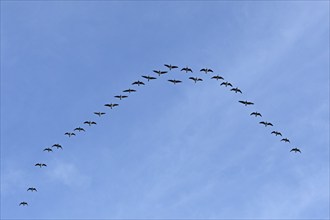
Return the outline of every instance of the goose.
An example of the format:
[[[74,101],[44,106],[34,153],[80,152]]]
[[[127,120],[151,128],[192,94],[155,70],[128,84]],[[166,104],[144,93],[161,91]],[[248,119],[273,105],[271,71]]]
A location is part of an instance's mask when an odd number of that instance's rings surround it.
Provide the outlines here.
[[[159,76],[163,74],[166,74],[167,72],[167,71],[153,70],[153,72],[157,73]]]
[[[52,152],[53,150],[50,148],[46,148],[42,151]]]
[[[261,113],[257,112],[252,112],[250,115],[252,116],[253,114],[256,118],[258,116],[262,117]]]
[[[73,130],[76,131],[77,129],[78,132],[82,131],[86,132],[85,131],[83,128],[79,127],[78,127]]]
[[[258,123],[265,125],[265,127],[269,126],[273,126],[273,124],[265,121],[262,121]]]
[[[228,86],[232,87],[232,84],[226,81],[227,82],[222,82],[220,85],[220,86],[223,85],[226,87]]]
[[[238,101],[241,103],[245,105],[245,106],[250,105],[254,105],[254,103],[249,101]]]
[[[290,143],[289,139],[288,138],[284,138],[280,140],[288,143]]]
[[[37,189],[33,187],[31,187],[26,190],[29,191],[33,192],[33,191],[37,192]]]
[[[242,94],[242,92],[237,86],[236,88],[232,88],[231,91],[234,91],[236,94],[238,92]]]
[[[178,66],[173,66],[170,64],[164,64],[165,67],[169,68],[170,72],[172,69],[178,68]]]
[[[94,114],[98,115],[100,117],[105,114],[107,113],[104,112],[94,112]]]
[[[192,73],[193,72],[191,68],[187,67],[183,68],[182,67],[181,71],[185,71],[186,73],[191,72]]]
[[[196,83],[198,81],[204,81],[200,78],[194,77],[190,77],[188,78],[192,80]]]
[[[71,132],[67,132],[63,135],[68,135],[69,137],[74,136],[75,136],[75,133]]]
[[[122,95],[118,95],[113,97],[118,98],[121,100],[128,97],[129,96]]]
[[[181,83],[183,81],[172,79],[174,80],[168,80],[168,81],[173,83],[174,84]]]
[[[275,136],[279,136],[277,135],[282,136],[282,135],[280,132],[276,131],[272,131],[271,134],[275,134]]]
[[[205,72],[206,75],[208,72],[213,72],[213,70],[212,69],[204,68],[199,71],[201,72]]]
[[[223,80],[225,79],[221,76],[217,75],[210,78],[212,79],[221,80],[219,79]]]
[[[301,153],[300,149],[296,148],[294,148],[289,151],[292,152],[292,151],[296,153],[298,152]]]
[[[43,163],[36,163],[35,166],[39,166],[41,168],[43,166],[45,166],[46,168],[47,165]]]
[[[110,107],[112,110],[112,108],[117,106],[120,104],[112,103],[108,103],[110,104],[106,104],[103,106]]]
[[[51,147],[56,147],[57,149],[61,148],[59,149],[63,149],[61,145],[59,144],[55,144]]]
[[[84,124],[88,124],[90,127],[93,123],[94,124],[96,125],[97,123],[93,121],[85,121]]]
[[[132,89],[128,89],[123,91],[124,92],[129,92],[127,93],[136,92],[136,90]]]
[[[148,75],[149,76],[146,76],[142,75],[142,77],[148,80],[148,81],[156,79],[156,77],[152,77]]]
[[[132,83],[132,85],[136,85],[141,86],[139,85],[144,85],[146,84],[140,81],[136,81]]]
[[[20,205],[24,206],[28,206],[28,203],[24,201],[20,203],[19,206],[22,206]]]

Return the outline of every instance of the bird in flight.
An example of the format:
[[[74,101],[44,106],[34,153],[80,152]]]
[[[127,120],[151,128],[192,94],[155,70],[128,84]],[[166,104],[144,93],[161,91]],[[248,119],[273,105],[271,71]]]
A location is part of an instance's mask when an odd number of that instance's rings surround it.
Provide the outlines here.
[[[300,149],[296,148],[294,148],[289,151],[292,152],[292,151],[296,153],[298,152],[301,153]]]
[[[193,72],[191,68],[187,67],[183,68],[182,67],[181,71],[185,71],[186,73],[191,72]]]
[[[234,91],[236,94],[238,92],[242,94],[242,92],[237,86],[236,88],[232,88],[231,91]]]
[[[163,74],[166,74],[167,72],[167,71],[153,70],[153,72],[157,73],[159,76]]]
[[[124,92],[129,92],[127,93],[136,92],[136,90],[132,89],[128,89],[123,91]]]
[[[45,166],[46,168],[47,165],[43,163],[36,163],[35,166],[39,166],[41,168],[43,166]]]
[[[223,85],[226,87],[228,86],[232,87],[232,84],[226,81],[227,82],[222,82],[220,85],[220,86]]]
[[[257,112],[252,112],[250,115],[252,116],[253,114],[256,118],[258,116],[262,117],[261,113]]]
[[[289,139],[288,138],[284,138],[280,140],[288,143],[290,143]]]
[[[132,83],[132,85],[136,85],[140,86],[141,85],[145,85],[145,83],[140,81],[136,81]]]
[[[281,132],[276,131],[272,131],[271,134],[275,134],[275,136],[279,136],[277,135],[282,136]]]
[[[37,189],[33,187],[31,187],[26,190],[29,191],[33,192],[33,191],[37,192]]]
[[[178,66],[173,66],[170,64],[164,64],[165,67],[166,65],[167,69],[168,67],[170,71],[173,69],[178,68]]]
[[[190,77],[188,78],[192,80],[196,83],[198,81],[204,81],[200,78],[194,77]]]
[[[265,125],[265,127],[269,126],[273,126],[273,124],[265,121],[262,121],[258,123]]]
[[[59,149],[63,149],[61,145],[59,144],[56,144],[52,145],[52,147],[56,147],[57,149],[61,148]]]
[[[168,80],[168,81],[173,83],[174,84],[181,83],[183,81],[172,79],[174,80]]]
[[[52,152],[53,150],[50,148],[46,148],[42,151]]]
[[[121,100],[124,98],[127,98],[129,96],[122,95],[118,95],[113,97],[118,98]]]
[[[201,72],[205,72],[206,75],[208,72],[213,72],[213,70],[212,69],[204,68],[199,71]]]
[[[85,131],[83,128],[80,127],[78,127],[74,129],[74,131],[78,131],[78,132],[82,131],[86,132]]]
[[[212,79],[221,80],[219,79],[223,80],[225,79],[221,76],[217,75],[210,78]]]
[[[253,102],[245,101],[238,101],[241,103],[245,105],[245,106],[250,105],[254,105],[254,103]]]
[[[148,75],[149,76],[146,76],[142,75],[142,77],[148,80],[148,81],[156,79],[156,77],[152,77]]]
[[[98,115],[100,117],[105,114],[107,113],[104,112],[94,112],[94,114]]]
[[[93,121],[85,121],[84,124],[88,124],[90,127],[93,123],[94,124],[96,125],[97,123]]]
[[[110,104],[106,104],[103,106],[110,107],[112,110],[112,108],[117,106],[120,104],[112,103],[108,103]]]
[[[24,206],[28,206],[28,203],[24,201],[20,203],[19,206],[22,206],[20,205]]]
[[[71,132],[67,132],[63,135],[68,135],[69,137],[74,136],[75,136],[75,133]]]

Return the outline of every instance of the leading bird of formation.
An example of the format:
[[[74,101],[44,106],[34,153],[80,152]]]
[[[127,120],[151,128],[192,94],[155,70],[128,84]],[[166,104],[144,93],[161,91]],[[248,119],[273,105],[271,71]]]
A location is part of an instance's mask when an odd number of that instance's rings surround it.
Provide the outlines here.
[[[243,92],[237,87],[233,87],[232,83],[225,81],[223,77],[219,75],[214,75],[210,78],[217,81],[221,80],[220,86],[229,87],[231,92],[239,93]],[[163,66],[167,67],[167,71],[161,70],[153,70],[154,73],[158,75],[159,78],[162,75],[169,73],[167,72],[180,68],[177,66],[166,64]],[[117,95],[113,97],[121,100],[127,98],[130,93],[136,92],[136,90],[131,88],[122,91],[126,94],[124,95]],[[85,132],[85,129],[81,127],[78,127],[71,131],[64,133],[65,136],[71,137],[76,136],[76,132]],[[56,143],[49,147],[42,150],[46,152],[51,152],[55,149],[63,149],[61,144]],[[281,140],[279,141],[286,143],[290,143],[290,140],[287,138],[283,138],[281,132],[275,130],[270,133],[275,136],[281,136]],[[255,104],[250,101],[244,100],[237,101],[245,106],[250,106]],[[158,78],[154,76],[145,75],[141,76],[148,82]],[[112,109],[120,105],[117,103],[106,103],[104,106]],[[195,83],[201,82],[204,80],[199,77],[189,77],[188,79],[193,81]],[[181,69],[181,72],[186,73],[193,73],[193,70],[187,66]],[[208,68],[203,68],[199,71],[206,74],[213,73],[213,70]],[[258,117],[262,118],[262,113],[255,111],[250,113],[251,116]],[[261,121],[258,123],[265,126],[265,127],[274,125],[270,122],[266,121]],[[142,86],[146,84],[139,80],[132,83],[132,85],[137,86]],[[169,79],[168,82],[175,84],[179,84],[183,81],[175,79]],[[34,165],[40,168],[47,167],[47,164],[39,162]],[[85,121],[84,124],[90,126],[98,124],[94,121]],[[295,147],[290,150],[290,152],[298,153],[297,152],[301,153],[301,149]],[[100,117],[104,116],[107,112],[94,112],[94,114]],[[37,192],[37,189],[34,187],[30,187],[26,190],[32,192]],[[19,206],[28,206],[28,202],[24,201],[19,203]]]

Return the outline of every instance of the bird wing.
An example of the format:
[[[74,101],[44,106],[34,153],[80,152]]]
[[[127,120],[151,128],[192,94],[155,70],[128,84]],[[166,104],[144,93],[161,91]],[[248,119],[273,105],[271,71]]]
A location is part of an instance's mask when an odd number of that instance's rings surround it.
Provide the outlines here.
[[[172,69],[177,68],[179,67],[177,66],[172,66]]]
[[[267,125],[272,126],[274,125],[271,123],[267,123]]]
[[[246,101],[239,101],[240,103],[245,104],[246,104]]]
[[[160,74],[164,74],[168,72],[166,71],[160,71]]]
[[[172,80],[167,80],[170,82],[174,83],[176,81]]]
[[[167,64],[165,64],[163,65],[169,68],[171,68],[171,66]]]
[[[197,79],[193,77],[189,77],[189,79],[194,80],[195,80]]]
[[[207,70],[203,68],[204,69],[199,70],[202,71],[207,71]]]
[[[208,69],[208,72],[213,72],[213,70],[212,69]]]
[[[198,77],[197,81],[203,81],[203,79],[199,78]]]

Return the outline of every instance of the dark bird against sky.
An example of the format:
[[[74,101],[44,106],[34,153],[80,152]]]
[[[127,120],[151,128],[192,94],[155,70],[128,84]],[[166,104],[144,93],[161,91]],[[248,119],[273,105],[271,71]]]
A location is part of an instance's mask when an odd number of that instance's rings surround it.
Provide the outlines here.
[[[262,122],[259,122],[259,124],[263,124],[265,127],[269,126],[273,126],[273,124],[269,122],[264,121],[260,121]]]
[[[167,69],[168,67],[170,71],[173,69],[178,68],[178,66],[173,66],[170,64],[164,64],[165,67],[166,65]]]
[[[281,132],[276,131],[272,131],[271,134],[275,134],[275,136],[279,136],[277,135],[282,136]]]
[[[193,72],[191,68],[187,67],[183,68],[182,67],[181,71],[185,71],[186,73],[191,72],[192,73]]]
[[[129,96],[122,95],[118,95],[113,97],[120,99],[121,100],[128,97]]]
[[[222,80],[223,80],[225,79],[221,76],[217,75],[212,77],[211,78],[211,79]]]
[[[297,152],[301,153],[300,149],[296,148],[294,148],[289,151],[292,152],[298,153]]]
[[[47,165],[43,163],[36,163],[35,166],[39,166],[40,168],[44,166],[45,168]]]
[[[213,70],[212,69],[204,68],[199,71],[201,72],[205,72],[206,75],[208,72],[213,72]]]
[[[192,80],[196,83],[198,81],[203,81],[203,79],[195,77],[190,77],[188,78]]]
[[[132,85],[136,85],[140,86],[141,85],[145,85],[145,83],[140,81],[136,81],[132,83]]]
[[[257,112],[253,112],[249,115],[253,116],[252,115],[256,117],[258,116],[262,117],[261,113]]]
[[[128,89],[123,91],[124,92],[129,92],[127,93],[136,92],[136,90],[132,89]]]
[[[249,101],[238,101],[241,103],[245,105],[245,106],[250,105],[254,105],[254,103]]]
[[[163,74],[166,74],[167,72],[168,71],[154,70],[152,71],[156,73],[159,75],[159,76]]]
[[[232,84],[226,81],[227,82],[223,82],[219,85],[222,86],[223,84],[226,88],[228,86],[232,87]]]
[[[168,81],[173,83],[174,84],[181,83],[183,81],[172,79],[174,80],[168,80]]]
[[[67,132],[63,135],[67,135],[68,137],[75,136],[75,133],[71,132]]]
[[[105,104],[104,106],[109,107],[111,109],[114,107],[118,106],[120,104],[112,103],[107,103],[109,104]]]
[[[85,121],[84,124],[88,124],[90,126],[94,124],[95,126],[97,123],[93,121]]]
[[[158,79],[156,77],[152,77],[148,75],[148,76],[143,75],[141,76],[149,81],[151,80]]]

